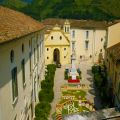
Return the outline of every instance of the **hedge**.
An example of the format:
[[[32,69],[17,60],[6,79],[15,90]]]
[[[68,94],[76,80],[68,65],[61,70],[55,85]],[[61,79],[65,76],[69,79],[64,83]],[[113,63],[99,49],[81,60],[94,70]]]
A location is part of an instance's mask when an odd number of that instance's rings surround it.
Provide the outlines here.
[[[48,117],[48,115],[50,112],[51,106],[49,102],[40,102],[42,103],[38,103],[35,108],[35,116],[38,117]]]
[[[39,100],[40,102],[44,101],[48,102],[52,102],[52,101],[54,97],[54,93],[52,89],[49,89],[49,91],[46,87],[46,89],[42,89],[39,93]]]
[[[45,72],[45,81],[44,79],[41,83],[41,90],[38,95],[39,97],[39,102],[41,102],[37,104],[35,108],[35,120],[49,120],[47,119],[50,113],[51,107],[50,103],[53,101],[54,97],[53,87],[54,85],[54,78],[56,69],[56,65],[52,64],[49,65],[48,64],[46,69],[48,70]]]
[[[96,65],[94,66],[92,66],[92,72],[94,75],[94,82],[97,89],[102,102],[103,108],[107,106],[111,107],[112,106],[112,102],[111,93],[109,92],[110,90],[109,85],[108,87],[107,74],[106,68],[103,64],[102,66],[98,65],[99,66]]]

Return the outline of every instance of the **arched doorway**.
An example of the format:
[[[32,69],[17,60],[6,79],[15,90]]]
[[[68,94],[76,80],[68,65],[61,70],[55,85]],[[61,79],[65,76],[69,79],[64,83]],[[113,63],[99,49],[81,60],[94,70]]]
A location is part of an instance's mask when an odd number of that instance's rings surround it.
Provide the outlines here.
[[[54,49],[53,55],[53,59],[55,63],[60,63],[60,52],[58,48]]]

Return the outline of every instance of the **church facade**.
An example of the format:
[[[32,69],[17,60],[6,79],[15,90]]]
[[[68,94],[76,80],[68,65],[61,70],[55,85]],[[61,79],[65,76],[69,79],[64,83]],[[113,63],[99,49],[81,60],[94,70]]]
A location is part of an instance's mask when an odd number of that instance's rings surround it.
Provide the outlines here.
[[[60,26],[56,24],[51,30],[46,31],[45,36],[45,64],[60,63],[63,65],[71,63],[70,62],[70,53],[71,55],[70,46],[70,27],[68,21],[66,21],[64,25],[64,27],[62,30]]]
[[[59,26],[61,33],[62,33],[67,37],[66,41],[69,40],[69,47],[70,51],[64,51],[63,47],[60,51],[61,55],[63,55],[60,61],[63,64],[70,63],[73,53],[75,54],[76,60],[76,64],[78,64],[82,61],[86,60],[90,60],[92,63],[96,63],[99,62],[99,57],[101,54],[101,58],[104,58],[104,50],[105,52],[104,45],[106,41],[108,23],[103,21],[103,22],[96,21],[90,20],[72,20],[58,19],[54,19],[50,18],[52,19],[47,19],[43,21],[43,23],[47,28],[47,30],[45,36],[45,46],[46,51],[45,53],[46,57],[45,58],[46,64],[50,63],[54,63],[54,49],[56,49],[52,46],[58,47],[58,49],[61,45],[60,44],[65,47],[66,46],[66,42],[59,40],[60,36],[58,33],[59,32],[53,32],[55,31],[54,29],[55,25]],[[47,51],[48,45],[52,51],[52,52]],[[69,53],[69,57],[66,57],[62,54],[66,54]],[[50,36],[51,36],[54,38],[53,43],[52,41],[50,37]],[[48,43],[48,38],[49,40],[49,46]],[[58,40],[55,38],[57,36]],[[61,41],[59,44],[58,41]],[[46,37],[47,36],[49,36],[49,37]],[[68,53],[63,53],[66,52]],[[55,46],[56,45],[58,46]],[[49,57],[50,56],[52,57]],[[68,59],[70,60],[67,60]]]

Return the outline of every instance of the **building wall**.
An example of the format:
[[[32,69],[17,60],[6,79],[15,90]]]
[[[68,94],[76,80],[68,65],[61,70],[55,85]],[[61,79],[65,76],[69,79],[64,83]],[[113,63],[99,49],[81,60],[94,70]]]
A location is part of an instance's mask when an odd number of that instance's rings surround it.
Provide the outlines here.
[[[71,31],[71,42],[75,41],[75,45],[76,57],[78,63],[82,60],[90,59],[94,62],[98,62],[98,57],[101,49],[102,49],[103,57],[104,55],[104,48],[103,48],[105,40],[106,32],[106,30],[100,30],[86,29],[82,29],[72,28]],[[84,41],[88,41],[88,49],[86,49],[86,42]],[[75,35],[73,38],[73,31],[75,31]],[[86,35],[87,33],[86,33],[88,30],[88,36]],[[79,57],[82,56],[82,58]],[[92,56],[92,58],[89,57]],[[72,43],[71,46],[72,48]],[[101,40],[102,38],[102,42]]]
[[[120,42],[120,23],[118,23],[109,27],[108,28],[108,45],[107,46],[108,48]]]
[[[113,92],[114,96],[114,101],[115,105],[119,105],[120,99],[120,62],[118,62],[114,61],[112,57],[110,56],[111,52],[109,51],[107,51],[107,52],[106,56],[107,54],[106,59],[106,64],[108,76],[109,83],[112,83],[111,86],[113,89],[114,90],[110,92]]]
[[[53,53],[54,55],[54,51],[57,47],[60,53],[60,62],[62,65],[69,64],[70,62],[70,42],[69,37],[66,37],[66,35],[60,28],[55,26],[50,32],[49,34],[45,35],[45,62],[46,66],[48,64],[53,64],[54,62]],[[53,39],[50,38],[53,37]],[[62,39],[59,38],[61,37]]]
[[[43,38],[44,37],[38,39],[38,34],[39,36],[41,33],[41,37],[42,36],[41,32],[37,32],[39,33],[34,33],[28,36],[26,36],[22,38],[10,41],[11,42],[5,43],[0,45],[0,57],[1,55],[0,64],[0,120],[14,120],[16,116],[16,120],[26,120],[29,115],[29,120],[33,119],[31,117],[31,105],[33,102],[34,101],[35,102],[34,98],[36,93],[36,96],[38,91],[35,92],[34,89],[39,89],[40,88],[35,87],[35,88],[33,86],[33,84],[37,83],[36,84],[37,87],[38,82],[39,81],[44,73],[44,46],[43,48],[43,52],[40,57],[38,62],[37,59],[35,64],[34,63],[34,55],[33,48],[35,48],[35,53],[37,56],[37,45],[35,44],[43,44]],[[17,67],[17,72],[18,92],[18,96],[14,102],[13,103],[12,94],[12,85],[11,70],[15,67]],[[25,86],[23,87],[22,75],[21,66],[21,62],[24,58],[25,62]],[[10,54],[11,50],[14,50],[14,61],[15,62],[11,63],[10,58]],[[30,70],[30,51],[31,53],[31,73]],[[24,51],[22,54],[22,44],[24,44]],[[31,45],[29,47],[29,41],[32,41]],[[41,73],[39,78],[40,78],[39,80],[37,78],[39,74],[40,73]],[[36,79],[37,81],[35,81],[35,72],[36,74]],[[41,49],[39,45],[39,51]],[[38,40],[36,43],[37,38]],[[37,57],[35,58],[36,60],[37,58]]]
[[[108,80],[112,83],[112,85],[114,96],[115,105],[119,105],[120,101],[120,71],[119,73],[120,69],[120,62],[115,60],[114,59],[114,55],[113,51],[114,53],[116,49],[115,46],[113,50],[112,47],[118,43],[120,43],[120,23],[116,23],[118,24],[115,24],[109,27],[108,28],[107,44],[107,49],[110,49],[108,50],[107,50],[105,55],[106,55],[105,63],[107,67],[108,76]],[[118,54],[117,52],[116,50],[116,54]]]

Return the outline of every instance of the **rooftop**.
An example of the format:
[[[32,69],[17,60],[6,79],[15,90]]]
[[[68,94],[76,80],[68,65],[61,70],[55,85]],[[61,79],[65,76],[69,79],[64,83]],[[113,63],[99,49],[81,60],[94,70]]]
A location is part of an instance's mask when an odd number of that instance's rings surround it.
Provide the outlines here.
[[[0,43],[2,43],[18,38],[26,35],[40,30],[44,28],[44,25],[35,20],[28,16],[22,13],[12,10],[11,9],[0,6]]]
[[[73,28],[87,28],[92,29],[90,28],[94,29],[92,28],[96,29],[94,28],[99,29],[106,29],[110,24],[114,24],[113,23],[109,23],[105,21],[101,21],[87,20],[79,20],[69,19],[69,21],[72,29]],[[66,19],[60,19],[52,18],[48,18],[50,19],[45,19],[43,22],[43,24],[48,26],[52,26],[56,24],[63,26],[65,22]]]
[[[70,115],[64,116],[63,120],[120,120],[120,112],[118,111],[114,108],[107,108],[109,109],[105,109],[93,112],[83,113]]]

